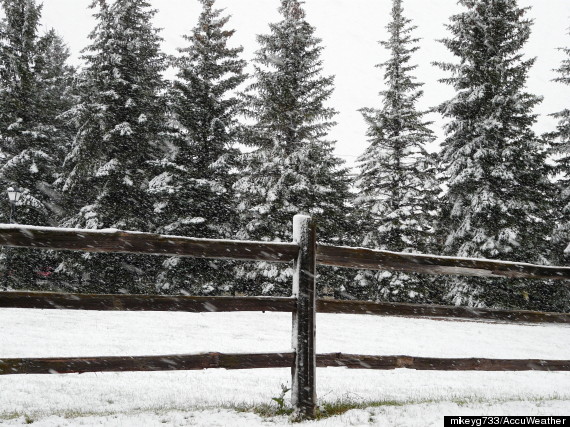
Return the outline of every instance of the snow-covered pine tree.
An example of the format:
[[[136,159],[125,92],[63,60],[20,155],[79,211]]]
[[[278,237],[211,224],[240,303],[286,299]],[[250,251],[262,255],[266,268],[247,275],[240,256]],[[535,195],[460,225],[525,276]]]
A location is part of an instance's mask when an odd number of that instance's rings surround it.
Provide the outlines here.
[[[559,190],[556,209],[558,213],[558,224],[554,233],[553,239],[554,249],[553,257],[556,263],[567,263],[570,256],[570,108],[566,108],[560,111],[551,115],[558,119],[556,131],[551,135],[552,139],[552,154],[556,156],[556,161],[555,172],[561,175],[557,183]],[[555,70],[558,76],[553,80],[562,84],[570,85],[570,48],[559,48],[566,56],[559,68]]]
[[[257,36],[260,47],[255,56],[254,82],[245,93],[247,114],[254,122],[244,140],[253,150],[244,156],[245,164],[241,177],[236,184],[239,197],[243,228],[239,235],[245,239],[292,241],[292,219],[295,214],[303,213],[315,216],[318,226],[318,237],[321,242],[333,242],[345,232],[349,181],[342,161],[333,155],[333,143],[325,138],[334,123],[332,119],[336,112],[326,104],[333,90],[333,77],[321,77],[322,65],[320,40],[314,36],[315,29],[305,19],[305,13],[299,0],[281,0],[280,12],[283,18],[279,23],[270,24],[270,34]],[[252,293],[291,295],[291,269],[261,262],[252,268],[241,272],[251,282],[247,291]],[[339,287],[331,279],[323,278],[318,282],[330,288]]]
[[[78,83],[79,101],[66,115],[76,126],[78,130],[70,152],[65,161],[66,175],[62,183],[63,191],[74,210],[63,223],[68,226],[93,229],[106,228],[146,231],[154,230],[153,204],[147,188],[154,172],[150,162],[159,159],[161,133],[164,128],[165,113],[163,92],[166,87],[161,74],[166,69],[166,57],[160,51],[160,36],[151,23],[156,11],[150,8],[150,2],[143,0],[119,0],[109,3],[105,0],[94,0],[90,7],[95,9],[96,26],[90,35],[92,42],[83,52],[84,69]],[[156,269],[154,258],[129,255],[100,255],[87,253],[77,257],[71,258],[60,267],[74,279],[83,277],[82,288],[110,292],[120,291],[145,292]]]
[[[75,133],[74,128],[69,122],[63,119],[62,114],[70,109],[74,104],[74,85],[76,73],[76,69],[68,63],[70,52],[63,40],[54,29],[50,29],[39,41],[39,55],[38,62],[42,63],[38,70],[40,85],[37,93],[42,111],[46,116],[45,134],[52,141],[51,148],[56,166],[55,170],[59,179],[62,173],[62,166],[71,144],[71,140]],[[56,193],[52,193],[52,198],[59,204],[50,207],[59,219],[63,213],[59,205],[61,197]]]
[[[555,131],[547,135],[551,143],[551,153],[556,161],[553,171],[556,175],[556,194],[554,206],[555,225],[552,235],[551,261],[557,265],[568,265],[570,258],[570,108],[566,108],[551,115],[559,120]],[[552,311],[570,311],[570,289],[565,286],[558,286],[554,284],[544,296],[550,304],[548,308]],[[558,74],[554,81],[570,86],[570,47],[558,49],[566,55],[559,68],[555,70]]]
[[[188,47],[178,50],[181,54],[175,61],[178,73],[170,91],[171,118],[174,126],[170,142],[172,148],[158,164],[162,172],[149,183],[155,198],[155,211],[159,220],[158,232],[163,233],[208,238],[231,238],[236,229],[237,209],[232,187],[235,181],[235,164],[238,151],[235,147],[238,133],[238,118],[241,102],[235,92],[237,88],[247,78],[243,71],[247,62],[238,58],[243,48],[228,46],[234,31],[225,28],[230,16],[222,16],[222,10],[215,9],[213,0],[199,0],[203,7],[197,24],[189,35],[183,36],[189,43]],[[164,260],[157,282],[160,291],[167,293],[218,294],[234,290],[232,268],[207,260],[174,257]]]
[[[543,262],[546,249],[550,190],[545,162],[545,144],[532,130],[535,119],[532,109],[541,99],[525,91],[526,78],[535,59],[524,59],[521,51],[531,32],[532,21],[525,17],[528,8],[518,8],[516,0],[459,0],[466,10],[452,17],[448,29],[453,36],[441,41],[459,59],[459,63],[436,63],[444,70],[450,72],[451,76],[442,80],[457,92],[453,98],[439,106],[439,112],[450,121],[446,127],[446,139],[442,145],[441,162],[448,189],[441,220],[441,233],[445,238],[445,253],[452,255],[501,259],[514,261]],[[528,298],[531,287],[539,285],[496,280],[491,283],[475,278],[450,278],[450,299],[457,304],[515,307],[530,307],[536,302]]]
[[[412,34],[416,27],[404,16],[402,0],[393,0],[390,23],[386,26],[390,36],[388,40],[379,42],[389,51],[389,59],[378,66],[384,69],[385,90],[380,91],[382,108],[365,108],[361,110],[368,125],[369,145],[359,158],[360,172],[356,180],[359,190],[355,205],[363,238],[359,243],[368,247],[403,252],[428,252],[433,249],[433,233],[436,216],[437,196],[440,191],[436,180],[435,163],[424,147],[435,139],[424,118],[425,113],[417,110],[416,104],[423,92],[420,88],[423,84],[416,81],[413,72],[416,66],[409,64],[413,53],[418,50],[417,40]],[[428,285],[432,282],[429,277],[411,274],[364,270],[357,273],[355,291],[359,297],[388,301],[411,302],[440,301]]]
[[[69,139],[70,129],[58,116],[71,106],[70,91],[74,70],[66,64],[69,54],[62,40],[51,30],[43,36],[39,34],[39,23],[41,16],[41,7],[33,0],[1,0],[0,5],[5,15],[0,24],[0,168],[0,185],[2,196],[0,200],[2,222],[8,222],[10,209],[5,191],[9,186],[21,188],[23,194],[15,209],[15,222],[36,225],[56,225],[61,213],[58,194],[53,190],[53,184],[60,172],[62,159],[65,151],[65,141]],[[34,287],[37,271],[53,266],[52,254],[46,252],[17,249],[3,249],[3,257],[10,271],[7,276],[11,286],[20,286]]]

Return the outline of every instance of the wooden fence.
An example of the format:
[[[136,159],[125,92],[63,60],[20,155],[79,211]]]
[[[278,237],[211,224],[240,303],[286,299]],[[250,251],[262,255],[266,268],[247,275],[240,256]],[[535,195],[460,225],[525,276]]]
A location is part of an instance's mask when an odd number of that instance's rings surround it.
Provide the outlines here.
[[[242,369],[292,367],[292,401],[295,419],[314,418],[316,407],[315,379],[317,367],[341,366],[358,369],[385,369],[517,371],[527,370],[570,371],[570,360],[549,360],[415,357],[404,355],[383,356],[335,353],[315,354],[316,312],[420,317],[457,318],[532,323],[570,323],[570,314],[514,310],[504,310],[432,305],[386,303],[362,301],[316,300],[316,265],[438,274],[560,280],[570,280],[570,268],[543,266],[521,263],[400,253],[379,250],[321,245],[316,243],[315,223],[309,216],[297,215],[293,221],[293,242],[286,243],[201,239],[112,230],[86,230],[14,225],[0,225],[0,245],[31,248],[185,256],[203,258],[264,261],[287,263],[292,261],[294,266],[292,297],[212,297],[133,295],[97,295],[37,292],[0,292],[0,307],[50,309],[171,311],[198,312],[231,311],[268,311],[291,312],[293,316],[291,353],[233,354],[217,353],[122,357],[39,358],[0,358],[0,374],[39,374],[120,371],[190,370],[211,368]]]

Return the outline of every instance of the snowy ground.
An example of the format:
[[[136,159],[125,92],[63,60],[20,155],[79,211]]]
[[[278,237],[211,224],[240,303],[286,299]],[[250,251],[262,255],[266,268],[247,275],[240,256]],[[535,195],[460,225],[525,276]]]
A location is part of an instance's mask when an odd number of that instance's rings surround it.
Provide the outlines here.
[[[255,404],[270,404],[271,397],[279,395],[281,383],[290,383],[290,369],[262,369],[237,371],[214,370],[196,371],[0,376],[0,425],[16,425],[31,422],[39,426],[107,425],[114,426],[180,425],[245,426],[287,424],[287,417],[262,418],[250,412],[237,412],[235,408]],[[98,312],[53,310],[0,309],[0,357],[33,357],[194,353],[207,351],[236,352],[289,351],[291,315],[283,313],[210,313]],[[439,372],[406,370],[378,371],[326,368],[317,370],[318,399],[329,402],[348,400],[354,402],[379,401],[387,405],[349,411],[342,415],[307,424],[323,425],[442,426],[444,415],[570,415],[570,372]],[[370,354],[403,354],[419,356],[570,359],[570,327],[561,325],[540,326],[474,322],[457,322],[357,315],[321,315],[317,319],[317,352],[339,352]]]

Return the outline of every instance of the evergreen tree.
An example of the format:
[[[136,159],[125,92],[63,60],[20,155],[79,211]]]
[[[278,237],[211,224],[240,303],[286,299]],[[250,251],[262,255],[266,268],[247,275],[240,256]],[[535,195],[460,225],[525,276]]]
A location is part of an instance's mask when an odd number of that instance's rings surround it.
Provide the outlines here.
[[[39,72],[41,87],[37,94],[43,111],[47,116],[45,120],[48,124],[47,128],[48,138],[52,141],[51,148],[54,160],[57,179],[53,186],[52,198],[59,204],[50,207],[59,219],[63,214],[60,195],[55,192],[57,188],[57,182],[63,174],[62,166],[65,158],[71,147],[71,141],[75,133],[74,126],[61,116],[74,105],[75,97],[75,92],[74,88],[76,72],[75,68],[68,64],[70,53],[62,38],[57,34],[55,30],[51,28],[39,42],[42,66]]]
[[[157,231],[163,233],[208,238],[230,238],[236,227],[236,203],[232,187],[235,180],[235,161],[238,151],[235,147],[238,131],[237,117],[241,104],[234,91],[247,78],[243,72],[246,62],[238,58],[243,49],[229,47],[228,43],[235,31],[224,29],[230,17],[222,15],[222,10],[214,9],[214,0],[200,0],[203,8],[197,24],[189,36],[184,36],[190,46],[178,50],[182,55],[175,60],[178,70],[177,79],[171,88],[170,101],[174,130],[171,142],[171,149],[158,165],[162,171],[151,183],[151,188],[156,198],[155,210],[159,219]],[[163,292],[189,292],[193,294],[212,294],[233,290],[230,282],[233,276],[229,267],[220,268],[219,264],[206,260],[173,257],[165,260],[157,282]]]
[[[448,188],[441,220],[441,232],[445,237],[445,252],[451,255],[500,259],[514,261],[543,262],[546,249],[550,190],[545,163],[545,143],[531,130],[537,116],[531,113],[533,108],[541,99],[525,91],[526,78],[535,59],[524,59],[521,50],[530,36],[532,22],[525,17],[528,8],[518,8],[516,0],[462,0],[458,2],[468,10],[452,17],[448,28],[453,37],[441,41],[459,59],[459,63],[438,63],[442,69],[451,73],[451,77],[441,80],[453,87],[457,93],[453,98],[439,106],[439,111],[450,121],[446,127],[447,136],[442,146],[441,159]],[[476,278],[453,278],[450,296],[454,303],[512,307],[531,307],[534,301],[528,301],[528,284],[511,281],[496,281],[491,284]]]
[[[69,54],[63,42],[53,30],[42,36],[38,35],[41,7],[33,0],[1,0],[0,5],[6,15],[0,23],[0,121],[0,187],[4,190],[9,187],[18,187],[23,194],[15,209],[14,222],[35,225],[55,225],[61,213],[58,196],[52,185],[59,175],[62,158],[70,129],[58,116],[72,105],[69,88],[72,81],[74,70],[66,64]],[[37,279],[36,272],[52,265],[53,261],[51,253],[19,249],[3,249],[3,257],[8,269],[6,285],[33,287]],[[11,210],[5,195],[0,200],[2,222],[8,222]]]
[[[166,59],[159,49],[161,39],[151,22],[156,12],[146,0],[116,0],[110,4],[105,0],[91,2],[91,8],[97,9],[95,16],[98,24],[89,36],[93,43],[84,50],[85,67],[78,83],[79,101],[66,115],[76,126],[78,130],[70,152],[65,161],[66,175],[62,182],[63,190],[74,213],[64,221],[67,226],[92,229],[107,228],[146,231],[153,231],[153,206],[148,189],[153,172],[150,162],[159,159],[160,139],[164,126],[164,102],[162,93],[165,88],[162,73],[166,67]],[[61,269],[77,279],[82,273],[84,291],[88,286],[94,290],[144,292],[155,270],[153,258],[128,255],[97,255],[86,253],[66,261]]]
[[[550,135],[553,141],[552,154],[556,155],[556,164],[554,171],[560,175],[557,185],[559,190],[556,209],[559,214],[558,218],[558,224],[554,232],[553,240],[554,252],[553,258],[556,263],[567,263],[570,252],[570,108],[566,108],[560,111],[551,115],[558,119],[558,124],[555,132]],[[555,70],[558,74],[554,81],[570,86],[570,48],[562,48],[560,49],[566,56],[559,68]]]
[[[555,202],[553,208],[555,218],[552,236],[551,261],[558,266],[568,264],[570,257],[570,135],[570,109],[567,108],[551,115],[559,120],[555,131],[547,135],[552,144],[550,153],[554,155],[555,163],[553,170],[557,177]],[[570,288],[557,283],[552,283],[548,289],[544,289],[541,293],[535,292],[532,296],[536,298],[542,298],[546,307],[551,311],[570,311]],[[558,75],[553,81],[568,85],[570,84],[570,48],[559,48],[566,56],[557,70]]]
[[[381,92],[382,109],[366,108],[361,110],[368,125],[369,145],[358,160],[361,168],[357,181],[360,191],[356,201],[356,208],[361,224],[359,228],[365,237],[360,243],[365,246],[401,252],[428,252],[433,249],[433,228],[435,220],[436,197],[439,192],[435,172],[435,164],[424,148],[435,139],[424,118],[425,113],[417,110],[416,103],[423,93],[420,89],[422,83],[417,82],[412,74],[416,66],[409,65],[412,54],[418,50],[418,38],[413,38],[412,33],[415,27],[403,16],[402,0],[393,0],[392,18],[387,27],[391,38],[380,43],[391,53],[389,59],[379,66],[385,69],[384,77],[387,88]],[[435,296],[428,288],[430,281],[428,277],[403,273],[363,270],[357,275],[356,281],[362,297],[392,301],[433,301]]]
[[[334,238],[342,235],[346,222],[346,205],[349,198],[347,172],[342,163],[333,153],[333,143],[325,138],[333,124],[332,119],[336,112],[325,105],[333,90],[333,77],[321,77],[322,65],[320,40],[314,36],[315,29],[305,19],[305,14],[298,0],[282,0],[280,10],[283,20],[270,26],[270,34],[257,36],[261,47],[256,53],[254,77],[256,81],[246,90],[247,114],[254,122],[244,140],[253,150],[244,156],[245,164],[243,175],[235,185],[239,195],[243,228],[238,236],[245,239],[292,241],[292,219],[295,214],[303,213],[315,216],[318,226],[318,234],[320,242],[337,242]],[[247,292],[291,295],[291,268],[283,268],[274,264],[259,263],[254,268],[240,272],[251,281]],[[330,288],[338,286],[325,277],[318,281]]]

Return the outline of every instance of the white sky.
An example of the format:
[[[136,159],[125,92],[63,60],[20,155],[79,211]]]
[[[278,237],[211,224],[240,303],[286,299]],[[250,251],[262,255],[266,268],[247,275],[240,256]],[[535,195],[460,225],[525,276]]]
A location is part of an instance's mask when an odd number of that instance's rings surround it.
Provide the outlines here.
[[[376,42],[387,38],[385,27],[390,18],[391,0],[306,0],[307,20],[315,26],[325,48],[323,56],[325,72],[336,76],[336,89],[330,103],[341,113],[336,117],[338,124],[331,133],[331,138],[337,141],[337,153],[351,165],[366,146],[365,125],[358,108],[378,106],[379,100],[378,93],[382,88],[383,72],[374,66],[387,58],[387,52]],[[544,101],[535,111],[540,114],[536,129],[540,133],[553,129],[556,123],[548,114],[570,107],[570,87],[550,81],[556,76],[552,69],[557,68],[564,57],[557,47],[570,46],[570,0],[519,0],[519,6],[533,6],[528,15],[535,20],[532,36],[525,48],[526,57],[538,57],[529,77],[528,88],[531,93],[544,96]],[[444,27],[451,15],[461,10],[454,0],[404,0],[405,13],[418,27],[414,35],[421,38],[420,49],[412,60],[418,67],[416,74],[418,80],[425,83],[425,94],[418,106],[423,109],[432,107],[453,96],[450,88],[436,81],[445,75],[430,62],[452,59],[446,49],[436,40],[448,35]],[[244,59],[250,60],[257,48],[256,35],[268,33],[268,23],[278,21],[279,0],[217,0],[217,6],[233,16],[227,27],[238,30],[233,39],[234,44],[245,46]],[[82,48],[88,44],[87,36],[93,27],[92,11],[86,8],[92,0],[44,0],[43,21],[46,26],[55,28],[68,44],[76,62]],[[184,45],[181,36],[194,27],[201,7],[197,0],[149,0],[158,11],[155,24],[162,30],[165,53],[175,53],[176,48]],[[435,114],[428,117],[435,122],[432,127],[441,142],[443,135],[441,118]]]

